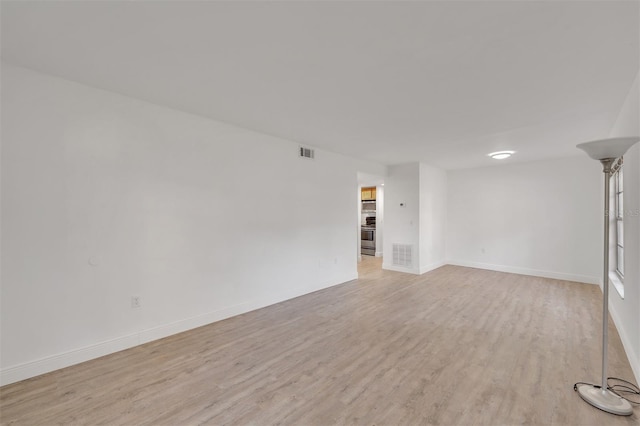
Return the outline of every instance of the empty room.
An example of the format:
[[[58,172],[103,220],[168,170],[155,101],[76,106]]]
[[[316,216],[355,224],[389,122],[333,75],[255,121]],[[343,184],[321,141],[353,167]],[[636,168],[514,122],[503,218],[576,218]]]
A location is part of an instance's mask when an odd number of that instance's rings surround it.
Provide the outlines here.
[[[0,1],[1,78],[0,83],[0,425],[421,425],[640,425],[640,11],[640,1],[136,1]]]

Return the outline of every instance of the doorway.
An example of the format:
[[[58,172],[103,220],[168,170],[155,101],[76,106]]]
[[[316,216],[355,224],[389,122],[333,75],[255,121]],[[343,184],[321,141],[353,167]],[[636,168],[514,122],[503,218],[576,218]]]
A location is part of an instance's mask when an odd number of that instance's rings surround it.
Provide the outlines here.
[[[373,258],[379,258],[374,262],[366,262],[371,265],[377,265],[383,256],[384,252],[384,177],[362,173],[358,173],[358,261],[369,260]]]

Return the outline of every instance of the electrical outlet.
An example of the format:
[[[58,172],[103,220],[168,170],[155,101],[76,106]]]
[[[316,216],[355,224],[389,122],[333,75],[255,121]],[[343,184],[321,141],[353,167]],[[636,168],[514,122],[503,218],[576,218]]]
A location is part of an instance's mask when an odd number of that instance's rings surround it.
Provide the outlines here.
[[[141,305],[139,296],[132,296],[131,299],[131,307],[134,308],[140,308]]]

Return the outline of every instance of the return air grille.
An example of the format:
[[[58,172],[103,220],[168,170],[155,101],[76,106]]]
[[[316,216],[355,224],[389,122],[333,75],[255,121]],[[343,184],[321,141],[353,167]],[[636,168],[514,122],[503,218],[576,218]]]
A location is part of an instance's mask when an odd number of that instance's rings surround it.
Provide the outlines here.
[[[314,151],[313,149],[300,146],[299,149],[299,157],[311,159],[314,159]]]
[[[413,246],[409,244],[397,244],[393,243],[393,265],[398,266],[412,266],[413,262],[412,252]]]

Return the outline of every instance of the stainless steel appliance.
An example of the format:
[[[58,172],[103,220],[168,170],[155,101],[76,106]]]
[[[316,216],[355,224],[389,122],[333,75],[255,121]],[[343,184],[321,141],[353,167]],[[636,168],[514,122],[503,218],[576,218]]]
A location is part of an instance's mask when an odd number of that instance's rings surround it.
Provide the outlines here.
[[[362,225],[361,228],[361,254],[375,256],[375,251],[376,247],[375,238],[376,231],[375,226],[368,225]]]
[[[361,254],[375,256],[376,246],[376,200],[362,200],[361,233]]]
[[[376,210],[376,201],[374,200],[365,200],[363,201],[362,202],[362,211],[363,213],[368,212],[375,212]]]

